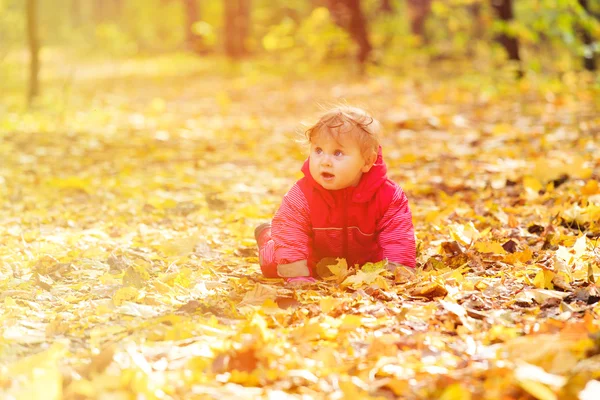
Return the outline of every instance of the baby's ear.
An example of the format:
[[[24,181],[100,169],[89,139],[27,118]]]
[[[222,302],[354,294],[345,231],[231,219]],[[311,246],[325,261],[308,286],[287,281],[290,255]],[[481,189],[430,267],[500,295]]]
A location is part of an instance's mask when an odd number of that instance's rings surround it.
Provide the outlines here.
[[[363,168],[362,167],[362,172],[365,173],[369,171],[371,169],[375,162],[377,158],[377,153],[373,152],[372,151],[371,155],[366,158],[365,159],[365,164]]]

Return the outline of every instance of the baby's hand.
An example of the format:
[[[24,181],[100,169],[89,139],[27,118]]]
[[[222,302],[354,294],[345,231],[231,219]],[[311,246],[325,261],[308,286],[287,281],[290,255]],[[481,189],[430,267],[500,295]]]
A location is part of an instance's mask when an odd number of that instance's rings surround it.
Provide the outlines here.
[[[291,286],[296,287],[303,286],[309,284],[315,283],[316,281],[314,278],[310,277],[292,277],[294,278],[289,278],[285,279],[285,282],[287,286]]]
[[[277,266],[277,271],[279,276],[287,278],[296,277],[305,277],[310,276],[310,271],[308,268],[306,260],[301,260],[292,263],[286,264],[281,264]]]

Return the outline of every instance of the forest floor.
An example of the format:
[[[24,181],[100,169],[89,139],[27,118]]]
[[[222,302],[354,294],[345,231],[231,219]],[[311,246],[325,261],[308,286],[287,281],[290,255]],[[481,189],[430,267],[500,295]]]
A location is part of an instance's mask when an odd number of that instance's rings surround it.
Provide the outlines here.
[[[377,71],[357,79],[340,66],[312,75],[281,71],[248,62],[234,68],[220,61],[167,56],[155,59],[47,66],[43,73],[45,94],[33,111],[18,111],[16,91],[4,94],[0,108],[0,396],[27,399],[125,399],[214,398],[358,398],[515,399],[600,398],[600,112],[600,92],[575,74],[554,80],[532,77],[516,82],[499,73],[438,73],[426,69],[396,76]],[[261,277],[253,233],[255,225],[269,220],[296,179],[306,152],[296,135],[325,107],[339,102],[365,107],[385,126],[382,143],[390,177],[401,185],[409,197],[417,236],[419,268],[390,275],[381,264],[344,270],[342,263],[329,280],[298,288]]]

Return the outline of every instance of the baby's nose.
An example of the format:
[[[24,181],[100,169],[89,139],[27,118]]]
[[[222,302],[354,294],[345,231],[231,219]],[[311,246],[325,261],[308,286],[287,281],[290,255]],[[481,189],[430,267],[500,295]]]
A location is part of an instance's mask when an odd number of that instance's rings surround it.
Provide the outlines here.
[[[331,160],[329,156],[326,155],[322,157],[321,162],[322,165],[331,165]]]

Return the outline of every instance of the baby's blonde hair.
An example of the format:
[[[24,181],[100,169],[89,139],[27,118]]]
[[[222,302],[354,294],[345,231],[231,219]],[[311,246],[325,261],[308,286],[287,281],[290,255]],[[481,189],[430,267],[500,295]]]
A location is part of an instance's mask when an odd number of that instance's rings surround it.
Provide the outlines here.
[[[316,123],[305,131],[305,137],[310,144],[313,138],[324,132],[330,135],[338,142],[341,136],[348,135],[358,142],[361,151],[364,158],[367,159],[377,154],[379,143],[379,134],[381,130],[381,124],[361,108],[349,106],[336,106],[323,114]]]

